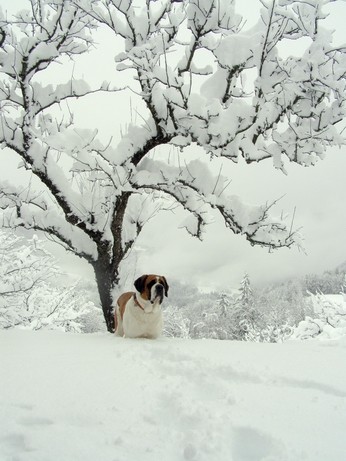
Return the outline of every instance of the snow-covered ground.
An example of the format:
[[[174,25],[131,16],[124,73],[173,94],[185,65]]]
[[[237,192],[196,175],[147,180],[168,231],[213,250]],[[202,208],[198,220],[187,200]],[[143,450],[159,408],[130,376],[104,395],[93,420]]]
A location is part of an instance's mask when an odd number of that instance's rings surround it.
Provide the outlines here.
[[[346,340],[291,342],[280,344],[265,344],[208,340],[184,340],[163,338],[155,341],[121,339],[108,334],[87,335],[12,330],[0,332],[0,461],[170,461],[189,460],[204,461],[346,461]]]

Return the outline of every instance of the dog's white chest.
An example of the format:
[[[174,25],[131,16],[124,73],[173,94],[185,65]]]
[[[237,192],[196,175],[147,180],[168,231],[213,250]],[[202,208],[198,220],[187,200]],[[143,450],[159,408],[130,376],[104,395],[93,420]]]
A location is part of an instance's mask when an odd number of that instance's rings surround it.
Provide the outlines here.
[[[131,300],[126,307],[123,318],[123,328],[125,337],[136,338],[140,337],[145,338],[157,338],[162,333],[162,313],[160,307],[154,308],[152,312],[146,312],[136,306]]]

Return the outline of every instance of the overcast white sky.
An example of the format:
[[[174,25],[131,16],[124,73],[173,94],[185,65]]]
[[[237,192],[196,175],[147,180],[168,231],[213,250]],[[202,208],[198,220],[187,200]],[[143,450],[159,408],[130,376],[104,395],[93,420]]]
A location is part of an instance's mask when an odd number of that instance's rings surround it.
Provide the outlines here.
[[[270,254],[265,248],[251,247],[242,236],[234,236],[218,219],[210,226],[203,242],[193,239],[182,229],[178,229],[181,219],[179,210],[158,215],[147,224],[139,238],[137,248],[129,260],[128,279],[131,283],[134,277],[143,273],[161,273],[170,278],[178,278],[187,282],[191,281],[205,287],[237,287],[246,270],[254,282],[268,282],[334,268],[346,260],[346,147],[329,151],[326,159],[309,168],[303,168],[294,164],[288,165],[288,175],[286,176],[272,167],[270,160],[257,165],[229,164],[228,169],[232,182],[228,193],[240,195],[244,201],[254,204],[258,204],[284,196],[277,206],[277,213],[281,214],[282,210],[291,214],[296,207],[294,227],[300,227],[305,240],[305,253],[294,249],[282,249]],[[97,106],[86,99],[83,120],[87,126],[93,126],[96,120],[102,120],[103,129],[106,134],[115,129],[116,125],[125,126],[124,115],[129,109],[127,100],[117,107],[109,107],[109,98],[100,98]],[[346,2],[339,2],[329,7],[332,13],[328,22],[337,29],[337,42],[346,42],[346,31],[344,24]],[[97,63],[94,55],[92,67],[96,77],[102,81],[113,73],[114,61],[99,53]],[[92,277],[90,268],[79,260],[60,256],[65,269]],[[248,26],[256,17],[258,0],[239,2],[241,10],[253,11]],[[1,8],[24,4],[26,0],[1,0]],[[114,43],[109,43],[110,52],[115,48]]]

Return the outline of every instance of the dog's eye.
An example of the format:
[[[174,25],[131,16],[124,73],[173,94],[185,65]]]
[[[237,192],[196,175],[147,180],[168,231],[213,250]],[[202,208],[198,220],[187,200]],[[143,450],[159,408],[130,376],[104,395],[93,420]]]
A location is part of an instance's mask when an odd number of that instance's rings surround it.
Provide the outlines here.
[[[153,280],[149,282],[148,285],[148,289],[151,290],[151,289],[156,282]]]

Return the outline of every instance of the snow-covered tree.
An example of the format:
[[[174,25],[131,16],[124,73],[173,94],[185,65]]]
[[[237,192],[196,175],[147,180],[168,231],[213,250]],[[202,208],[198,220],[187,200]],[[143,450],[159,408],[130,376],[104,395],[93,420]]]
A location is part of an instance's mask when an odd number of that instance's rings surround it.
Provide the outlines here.
[[[249,305],[253,303],[254,299],[253,292],[251,286],[250,279],[248,273],[245,273],[243,278],[240,284],[240,292],[238,300],[244,305]]]
[[[164,310],[164,318],[163,335],[169,337],[190,338],[191,320],[187,318],[183,310],[176,307],[177,306],[168,305]]]
[[[31,318],[32,314],[32,297],[33,293],[40,291],[40,287],[56,275],[57,271],[52,256],[47,253],[38,246],[38,241],[35,236],[31,241],[27,242],[12,233],[6,233],[2,231],[0,233],[0,327],[6,328],[27,323],[23,318]]]
[[[195,286],[191,284],[186,285],[173,279],[171,285],[172,295],[164,307],[164,335],[169,336],[195,339],[200,338],[230,339],[229,331],[231,331],[229,327],[228,308],[230,308],[233,300],[231,295],[225,292],[219,295],[215,292],[202,292]]]
[[[246,271],[240,284],[239,295],[232,307],[231,311],[234,339],[245,340],[245,335],[249,328],[254,326],[258,320],[260,314],[256,304],[254,294],[251,286],[249,274]]]
[[[217,302],[217,309],[218,307],[220,317],[226,317],[230,308],[233,303],[233,301],[228,293],[224,292],[222,292]]]
[[[314,314],[308,316],[302,321],[298,325],[293,334],[293,338],[302,340],[315,338],[320,339],[335,339],[346,336],[346,303],[344,298],[342,295],[336,296],[328,296],[321,293],[315,295],[311,295],[312,302],[314,306]]]
[[[83,316],[88,315],[97,311],[93,303],[87,300],[84,290],[79,289],[77,281],[68,288],[54,283],[60,274],[57,268],[56,262],[52,255],[43,248],[36,236],[28,241],[11,233],[0,231],[0,328],[11,328],[19,326],[25,328],[37,330],[42,328],[57,329],[65,331],[83,331]]]
[[[112,289],[118,282],[120,264],[133,246],[152,209],[146,206],[147,197],[165,197],[177,202],[189,215],[184,225],[191,234],[201,239],[213,213],[219,213],[231,231],[244,236],[251,243],[273,248],[290,247],[299,240],[291,224],[270,214],[275,203],[249,207],[238,196],[226,194],[231,179],[220,174],[213,175],[209,160],[216,157],[235,162],[241,157],[250,163],[272,158],[274,167],[285,171],[284,158],[308,167],[324,154],[328,146],[342,144],[339,126],[344,117],[346,68],[345,47],[334,47],[331,34],[323,26],[325,8],[332,0],[291,1],[263,0],[258,24],[249,30],[244,30],[244,20],[235,12],[235,1],[228,0],[26,0],[27,8],[14,18],[4,12],[0,12],[0,145],[21,157],[23,167],[36,178],[28,189],[1,182],[0,202],[3,226],[43,230],[93,266],[108,330],[113,332]],[[58,71],[71,59],[76,61],[93,46],[93,33],[95,27],[105,27],[124,43],[116,56],[117,72],[127,72],[125,92],[132,92],[138,104],[137,123],[130,123],[119,142],[103,144],[95,131],[76,129],[72,112],[63,109],[64,102],[100,91],[108,92],[120,90],[105,83],[96,88]],[[163,148],[161,157],[152,155],[155,149],[168,145],[177,146],[181,151],[178,164],[171,164]],[[298,56],[281,57],[280,48],[300,40],[301,50]],[[201,152],[200,159],[190,161],[183,152],[189,144]],[[46,84],[53,73],[59,83]],[[114,118],[120,108],[114,105]]]

